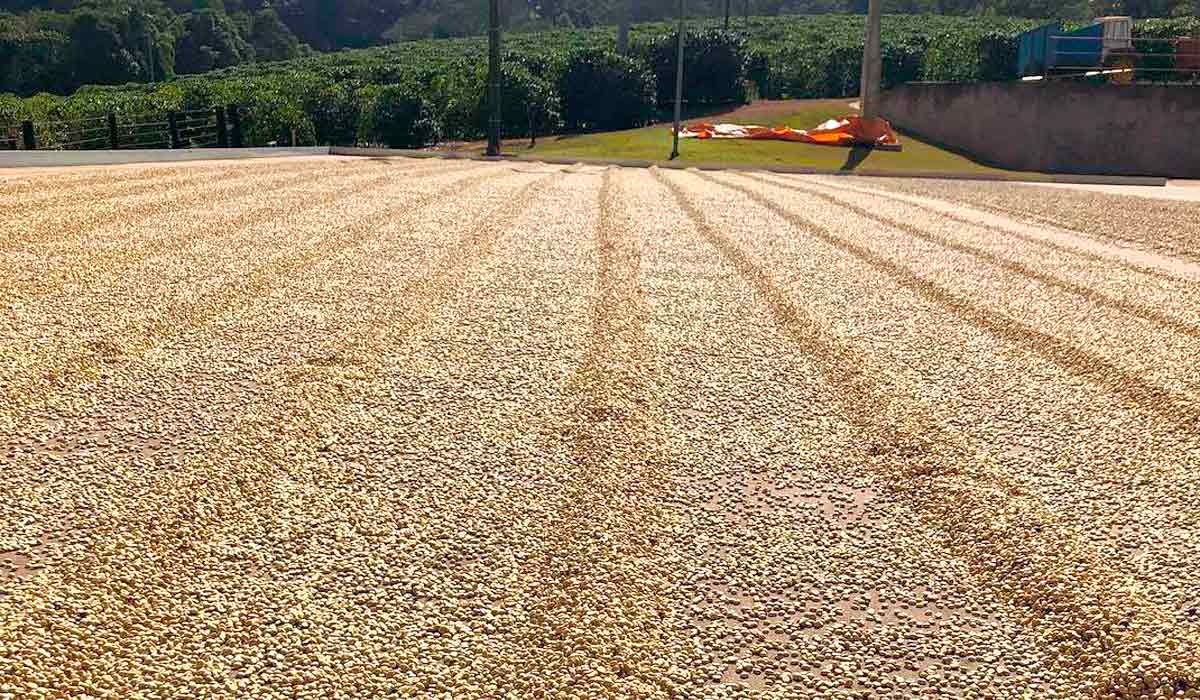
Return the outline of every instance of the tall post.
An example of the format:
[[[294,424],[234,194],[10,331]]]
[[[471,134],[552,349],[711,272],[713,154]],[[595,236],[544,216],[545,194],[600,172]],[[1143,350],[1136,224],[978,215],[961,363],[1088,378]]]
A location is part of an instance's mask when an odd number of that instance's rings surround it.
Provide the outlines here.
[[[869,0],[860,86],[860,103],[861,113],[864,118],[873,118],[878,117],[880,86],[882,75],[881,40],[881,0]]]
[[[243,137],[241,117],[239,107],[235,104],[230,104],[227,109],[227,113],[230,124],[230,145],[234,148],[243,148]]]
[[[684,0],[679,0],[678,7],[677,54],[676,58],[677,62],[673,130],[673,145],[670,159],[675,160],[679,155],[679,137],[681,117],[681,106],[683,89],[684,31]]]
[[[31,120],[26,120],[22,122],[22,129],[23,145],[25,150],[36,150],[36,136],[33,123]]]
[[[149,83],[154,84],[154,58],[152,41],[148,31],[145,33],[147,53],[147,63]]]
[[[182,148],[182,142],[180,136],[180,131],[178,125],[178,115],[174,112],[168,112],[168,121],[170,144],[171,149],[177,150]]]
[[[724,5],[724,16],[723,29],[726,33],[729,31],[730,19],[731,0],[725,0]]]
[[[618,11],[617,48],[618,53],[624,55],[628,53],[629,43],[629,32],[632,10],[631,9],[632,0],[618,0]]]
[[[226,111],[224,107],[218,106],[215,109],[215,114],[217,134],[217,146],[221,148],[227,148],[229,145],[229,135],[226,117]]]
[[[119,147],[119,135],[117,125],[116,113],[110,112],[107,115],[107,124],[109,136],[109,148],[116,151]]]
[[[489,0],[489,73],[488,71],[490,111],[487,149],[486,154],[493,157],[500,155],[501,101],[500,29],[499,0]]]

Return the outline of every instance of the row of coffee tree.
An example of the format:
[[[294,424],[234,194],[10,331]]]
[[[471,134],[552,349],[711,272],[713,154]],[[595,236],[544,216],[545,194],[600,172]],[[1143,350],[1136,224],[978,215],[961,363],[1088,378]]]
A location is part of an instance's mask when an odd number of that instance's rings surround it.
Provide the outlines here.
[[[91,119],[110,113],[124,115],[195,111],[233,104],[241,106],[246,144],[381,144],[414,148],[442,141],[479,139],[487,133],[486,40],[469,38],[404,42],[382,47],[311,55],[287,61],[250,64],[162,83],[82,88],[69,97],[41,94],[26,98],[0,95],[0,129],[28,120],[38,123]],[[668,24],[635,25],[630,51],[617,55],[613,28],[506,35],[501,103],[506,137],[637,127],[666,115],[674,95],[675,33]],[[686,35],[684,96],[689,109],[743,102],[755,95],[771,98],[841,97],[857,93],[862,49],[862,16],[755,17],[726,33],[717,22],[695,23]],[[1016,36],[1038,22],[1011,18],[895,15],[884,17],[884,86],[912,80],[1002,80],[1015,78]],[[1193,31],[1195,19],[1140,22],[1134,31],[1175,36]],[[47,132],[41,142],[53,148],[53,135]]]

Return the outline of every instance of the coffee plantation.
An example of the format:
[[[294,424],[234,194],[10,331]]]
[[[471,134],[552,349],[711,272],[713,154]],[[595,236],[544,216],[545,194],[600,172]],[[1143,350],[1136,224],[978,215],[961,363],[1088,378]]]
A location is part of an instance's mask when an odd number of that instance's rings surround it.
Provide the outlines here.
[[[41,94],[26,98],[0,94],[0,133],[27,119],[39,124],[91,119],[113,112],[119,116],[150,115],[239,104],[245,117],[245,144],[378,144],[409,147],[484,137],[487,124],[486,85],[486,39],[465,38],[403,42],[381,47],[311,55],[287,61],[248,64],[153,85],[87,86],[68,97]],[[506,137],[636,127],[665,116],[673,93],[675,28],[666,22],[635,25],[629,56],[616,56],[614,28],[506,35],[504,39],[503,127]],[[850,96],[858,93],[863,17],[854,15],[752,17],[725,33],[715,20],[690,24],[685,61],[685,95],[689,108],[738,103],[755,96],[772,99]],[[892,15],[883,19],[884,87],[913,80],[956,81],[1015,79],[1016,36],[1040,23],[1035,20],[980,16]],[[1135,37],[1174,37],[1195,31],[1200,19],[1144,20],[1135,26]],[[54,148],[57,132],[39,127],[39,143]]]

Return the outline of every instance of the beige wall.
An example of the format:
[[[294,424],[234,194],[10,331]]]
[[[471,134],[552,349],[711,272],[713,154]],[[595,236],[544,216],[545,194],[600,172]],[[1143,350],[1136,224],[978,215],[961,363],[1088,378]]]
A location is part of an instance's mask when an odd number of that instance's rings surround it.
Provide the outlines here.
[[[1072,81],[963,84],[911,83],[884,92],[881,103],[881,114],[901,130],[999,166],[1016,169],[1081,174],[1151,175],[1182,178],[1200,178],[1200,86],[1127,86],[1086,84]]]

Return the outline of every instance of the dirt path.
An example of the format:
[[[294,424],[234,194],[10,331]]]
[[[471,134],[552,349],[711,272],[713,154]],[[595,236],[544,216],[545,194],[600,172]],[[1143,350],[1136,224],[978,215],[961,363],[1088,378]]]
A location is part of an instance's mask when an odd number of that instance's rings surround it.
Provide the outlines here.
[[[1078,211],[1097,194],[1029,188],[996,190],[973,204],[962,185],[505,164],[311,159],[39,174],[39,183],[0,181],[0,195],[30,201],[0,227],[0,578],[0,696],[408,697],[851,698],[1196,697],[1200,692],[1200,408],[1200,302],[1188,231],[1129,228],[1130,211],[1094,230],[1069,213],[1049,223],[1029,212]]]

